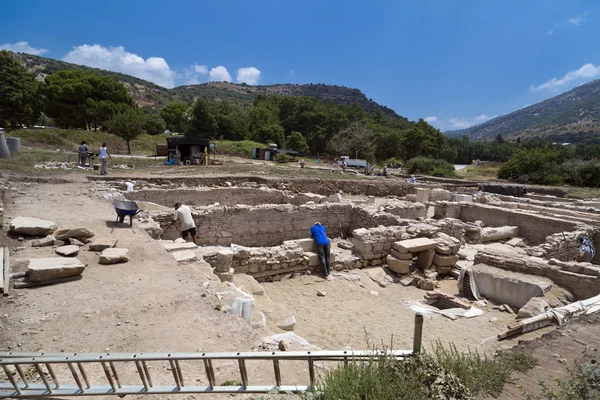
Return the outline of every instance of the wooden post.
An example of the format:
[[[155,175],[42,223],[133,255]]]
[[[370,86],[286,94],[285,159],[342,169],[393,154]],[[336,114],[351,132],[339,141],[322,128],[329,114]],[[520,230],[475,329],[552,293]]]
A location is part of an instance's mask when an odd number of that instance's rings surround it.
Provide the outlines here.
[[[422,337],[423,323],[424,319],[422,313],[416,313],[414,323],[415,323],[414,327],[413,348],[413,354],[417,354],[421,352],[422,342]]]
[[[3,266],[3,290],[4,296],[8,296],[9,294],[9,286],[10,272],[9,255],[9,251],[8,247],[4,247]]]

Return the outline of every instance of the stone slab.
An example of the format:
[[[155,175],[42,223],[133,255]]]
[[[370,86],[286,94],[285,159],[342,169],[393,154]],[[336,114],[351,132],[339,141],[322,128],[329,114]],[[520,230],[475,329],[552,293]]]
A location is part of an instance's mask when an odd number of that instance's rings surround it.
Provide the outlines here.
[[[549,304],[543,298],[539,297],[533,297],[522,307],[519,310],[517,314],[517,319],[526,318],[530,318],[536,316],[545,312],[550,308]]]
[[[411,239],[399,241],[394,243],[394,248],[402,253],[411,252],[418,252],[428,250],[432,250],[436,248],[438,244],[437,242],[428,238],[414,238],[416,239]]]
[[[175,260],[179,263],[183,263],[187,262],[196,261],[198,258],[195,252],[194,252],[190,250],[183,250],[181,251],[176,251],[172,253],[173,256]]]
[[[68,257],[72,257],[77,255],[79,251],[79,246],[75,245],[65,245],[67,246],[62,246],[55,249],[56,253],[62,256]]]
[[[412,262],[411,260],[402,260],[395,257],[391,255],[388,255],[386,260],[389,269],[394,272],[400,274],[406,274],[410,272],[409,269]]]
[[[9,225],[9,231],[16,234],[33,235],[49,235],[53,233],[57,228],[57,224],[52,221],[35,218],[18,216],[11,221]]]
[[[73,229],[66,229],[58,231],[55,234],[56,239],[65,241],[70,238],[87,239],[92,238],[95,234],[86,228],[75,228]]]
[[[413,256],[412,253],[402,253],[394,249],[391,250],[391,255],[401,260],[412,260]]]
[[[89,249],[92,251],[102,251],[108,248],[114,248],[118,242],[118,240],[117,239],[107,238],[97,238],[89,245]]]
[[[311,238],[306,238],[304,239],[299,239],[296,241],[301,248],[305,251],[316,252],[317,249],[315,240]]]
[[[129,249],[119,248],[110,248],[103,250],[100,256],[100,264],[110,264],[123,263],[129,261],[128,253]]]
[[[417,255],[417,267],[422,270],[427,269],[431,267],[434,261],[434,258],[436,254],[434,250],[423,250],[425,251],[420,251]]]
[[[254,296],[261,296],[265,295],[265,290],[263,286],[253,277],[247,274],[235,274],[233,278],[233,283],[239,288]]]
[[[71,258],[53,257],[51,258],[46,258],[30,259],[28,267],[28,277],[31,282],[46,282],[58,279],[79,275],[84,271],[85,267],[77,258]]]
[[[447,255],[437,254],[436,252],[434,259],[433,258],[433,263],[440,267],[450,266],[455,265],[459,258],[457,255]]]
[[[164,243],[162,244],[165,249],[169,252],[173,252],[187,250],[197,250],[198,246],[196,245],[192,242],[187,242],[185,243]]]
[[[467,202],[469,203],[473,202],[473,196],[469,195],[461,194],[456,194],[453,199],[453,201],[458,202]]]
[[[519,308],[523,307],[532,297],[541,297],[552,288],[553,282],[549,279],[544,277],[514,272],[479,263],[469,268],[472,272],[479,291],[482,296],[499,304],[507,304],[514,307]]]
[[[515,237],[506,242],[506,244],[515,247],[521,247],[525,246],[525,239],[520,237]]]
[[[54,235],[49,235],[44,238],[35,240],[31,243],[32,247],[48,247],[54,245],[55,239]]]

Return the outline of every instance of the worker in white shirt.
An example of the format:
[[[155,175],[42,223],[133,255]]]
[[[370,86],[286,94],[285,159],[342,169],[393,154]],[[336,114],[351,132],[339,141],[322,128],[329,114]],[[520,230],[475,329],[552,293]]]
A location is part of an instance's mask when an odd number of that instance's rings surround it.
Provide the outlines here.
[[[197,232],[194,220],[189,207],[178,202],[174,205],[175,211],[173,219],[167,228],[168,229],[178,221],[182,222],[181,223],[181,237],[187,240],[188,235],[191,235],[193,241],[197,246],[197,240],[196,238]]]

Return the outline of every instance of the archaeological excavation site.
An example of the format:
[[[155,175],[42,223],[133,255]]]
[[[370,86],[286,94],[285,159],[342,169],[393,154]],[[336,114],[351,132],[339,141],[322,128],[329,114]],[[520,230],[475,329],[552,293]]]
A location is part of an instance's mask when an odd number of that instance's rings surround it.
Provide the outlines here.
[[[314,387],[330,366],[364,357],[373,346],[390,349],[395,358],[409,357],[441,342],[462,351],[475,350],[490,354],[528,340],[539,340],[579,316],[600,311],[600,252],[580,260],[581,241],[597,248],[600,244],[600,201],[571,200],[544,189],[502,184],[481,184],[458,180],[349,179],[269,178],[254,176],[78,176],[2,180],[0,196],[3,226],[1,322],[0,397],[147,394],[170,399],[173,393],[238,393],[239,398],[256,398],[247,393],[300,392]],[[322,224],[330,241],[330,274],[324,277],[319,250],[310,229]],[[190,209],[197,235],[183,238],[181,220],[174,220],[176,202]]]

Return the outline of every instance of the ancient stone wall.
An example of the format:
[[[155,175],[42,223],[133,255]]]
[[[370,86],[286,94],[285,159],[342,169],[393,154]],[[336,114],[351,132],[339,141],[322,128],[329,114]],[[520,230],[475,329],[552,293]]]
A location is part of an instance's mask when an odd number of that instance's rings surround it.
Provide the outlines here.
[[[547,261],[537,257],[523,257],[521,254],[495,249],[486,248],[475,256],[475,264],[481,263],[500,268],[512,271],[541,276],[549,278],[556,284],[568,290],[580,299],[592,297],[600,293],[600,268],[586,263],[584,270],[584,265],[578,263],[566,264],[556,260]]]
[[[569,232],[563,232],[548,236],[545,242],[537,246],[533,247],[527,249],[527,253],[531,256],[541,257],[547,259],[554,258],[561,261],[571,261],[575,260],[578,252],[577,240],[580,235],[585,234],[589,235],[592,240],[595,240],[595,235],[596,231],[600,232],[600,230],[590,230],[585,230]]]
[[[274,246],[279,245],[286,240],[302,238],[310,236],[310,229],[315,222],[321,222],[332,235],[340,231],[340,223],[345,236],[352,230],[352,222],[353,206],[349,204],[337,203],[328,204],[294,206],[290,205],[272,205],[250,206],[240,205],[231,207],[223,206],[193,208],[193,214],[198,230],[198,245],[229,245],[233,243],[245,246]],[[153,219],[161,224],[161,228],[165,229],[172,218],[173,213],[158,213],[153,215]],[[179,233],[177,229],[171,228],[162,235],[166,239],[175,239]]]
[[[461,220],[468,222],[481,221],[487,226],[495,227],[502,226],[519,226],[520,236],[529,240],[532,244],[537,245],[545,241],[547,236],[557,233],[573,231],[577,230],[580,224],[560,218],[556,218],[532,214],[516,210],[509,210],[493,206],[478,204],[463,204],[461,211]]]
[[[353,229],[360,227],[369,228],[383,224],[388,225],[398,225],[401,217],[381,211],[379,208],[354,206],[350,203],[323,203],[321,204],[308,204],[297,206],[291,204],[250,206],[243,205],[231,206],[217,206],[193,208],[193,213],[198,229],[198,244],[203,245],[225,245],[236,244],[246,246],[276,246],[287,240],[303,238],[310,235],[310,228],[318,221],[326,227],[330,236],[338,236],[341,230],[344,237],[348,236]],[[422,204],[399,202],[391,209],[409,219],[415,219],[423,215],[425,209]],[[178,230],[174,228],[166,229],[174,214],[167,212],[152,214],[153,219],[160,224],[162,229],[166,230],[163,236],[166,240],[177,238]],[[401,210],[402,204],[406,207]]]
[[[319,203],[325,198],[319,195],[307,193],[296,194],[266,187],[256,188],[234,187],[228,188],[214,188],[180,189],[173,190],[151,189],[137,190],[130,192],[124,192],[127,199],[134,201],[144,201],[156,203],[168,207],[172,207],[175,202],[179,201],[196,207],[207,206],[217,203],[224,205],[231,205],[242,204],[249,205],[272,204],[292,204],[299,205],[311,201]]]

